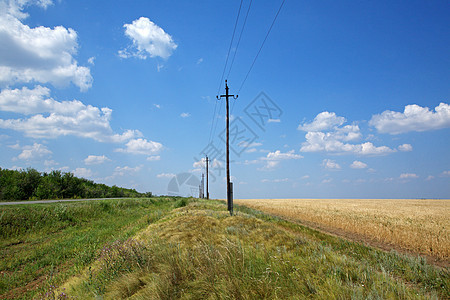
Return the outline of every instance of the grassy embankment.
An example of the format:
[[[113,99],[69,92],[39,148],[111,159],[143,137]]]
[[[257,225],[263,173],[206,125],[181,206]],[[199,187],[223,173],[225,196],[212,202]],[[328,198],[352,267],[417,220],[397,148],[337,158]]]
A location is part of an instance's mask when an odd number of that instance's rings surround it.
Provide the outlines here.
[[[67,257],[54,262],[53,279],[47,279],[47,296],[72,296],[82,299],[94,298],[101,295],[105,299],[131,298],[136,299],[207,299],[257,299],[266,298],[295,299],[308,297],[321,299],[346,298],[401,298],[405,299],[444,298],[450,297],[448,269],[440,269],[427,264],[424,259],[405,256],[394,252],[385,252],[327,235],[291,222],[243,207],[236,208],[237,216],[230,217],[223,203],[214,201],[191,201],[181,200],[169,202],[161,200],[162,204],[150,203],[145,209],[139,204],[123,213],[119,207],[102,223],[105,228],[108,223],[117,223],[120,215],[140,212],[141,216],[136,218],[141,225],[129,224],[101,236],[95,245],[95,251],[87,250],[89,243],[81,243]],[[64,240],[60,232],[68,229],[57,229],[47,237],[48,243],[53,244],[59,239]],[[2,293],[8,294],[15,283],[13,277],[6,283],[2,276]],[[18,259],[18,253],[6,252],[11,246],[2,246],[2,251],[8,261]],[[81,222],[76,235],[80,240],[80,233],[88,231]],[[89,251],[88,259],[77,259],[82,250]],[[12,267],[18,270],[32,263],[25,261]],[[63,247],[57,247],[52,257],[61,256]],[[103,226],[89,226],[91,232],[101,231]],[[30,254],[35,252],[32,244],[24,246]],[[139,200],[129,200],[128,205],[139,203]],[[50,267],[40,276],[49,276]],[[100,220],[93,217],[92,224]],[[129,234],[124,233],[127,227]],[[54,205],[46,209],[54,209]],[[6,271],[2,264],[2,272]]]
[[[117,241],[124,241],[166,214],[168,210],[173,209],[173,199],[168,200],[155,198],[133,200],[129,199],[45,204],[32,205],[0,206],[0,298],[18,298],[29,299],[49,289],[50,286],[59,284],[68,277],[78,273],[95,260],[98,253],[104,245]]]
[[[442,265],[447,265],[450,258],[450,200],[410,199],[254,199],[243,199],[236,202],[262,211],[296,221],[357,240],[362,240],[379,246],[423,254],[432,258]]]

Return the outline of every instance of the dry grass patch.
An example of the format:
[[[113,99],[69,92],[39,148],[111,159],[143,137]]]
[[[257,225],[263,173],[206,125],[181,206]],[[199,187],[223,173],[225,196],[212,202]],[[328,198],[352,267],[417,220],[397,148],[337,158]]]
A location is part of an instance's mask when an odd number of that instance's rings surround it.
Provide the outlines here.
[[[426,264],[424,260],[405,258],[395,253],[387,253],[343,240],[243,207],[231,218],[222,203],[195,200],[171,212],[126,241],[117,241],[103,248],[99,257],[82,275],[70,280],[62,287],[72,297],[83,299],[304,299],[394,299],[438,299],[439,295],[448,295],[448,278],[447,273]]]
[[[420,200],[398,199],[241,199],[234,202],[269,213],[295,220],[327,230],[337,229],[348,233],[366,237],[381,243],[393,245],[399,248],[431,256],[448,262],[450,254],[450,200]]]

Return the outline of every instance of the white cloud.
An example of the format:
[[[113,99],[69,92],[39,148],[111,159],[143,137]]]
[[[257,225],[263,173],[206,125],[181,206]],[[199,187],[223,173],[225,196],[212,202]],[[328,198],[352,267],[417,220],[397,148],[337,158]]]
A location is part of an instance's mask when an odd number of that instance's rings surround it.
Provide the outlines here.
[[[413,150],[413,149],[412,145],[408,144],[403,144],[399,146],[398,145],[398,149],[399,151],[408,152]]]
[[[305,132],[312,131],[322,131],[329,130],[338,126],[340,126],[346,121],[344,117],[340,117],[335,114],[337,113],[324,111],[324,112],[319,113],[311,123],[305,123],[302,125],[298,125],[298,130],[307,131]]]
[[[441,176],[445,177],[449,177],[450,175],[450,171],[443,171],[441,174]]]
[[[430,175],[426,178],[426,181],[429,181],[435,178],[434,176]]]
[[[413,173],[403,173],[398,177],[401,179],[414,179],[420,177],[417,174]]]
[[[144,166],[140,165],[133,168],[133,167],[126,166],[122,167],[117,166],[114,171],[113,173],[113,177],[129,175],[139,172],[142,168]]]
[[[56,86],[65,86],[71,82],[84,91],[92,86],[92,78],[89,68],[79,65],[74,58],[78,47],[77,34],[73,29],[60,26],[52,28],[41,26],[33,28],[23,24],[20,20],[29,16],[22,11],[26,5],[35,4],[45,8],[53,2],[47,0],[35,1],[19,0],[21,1],[0,1],[0,38],[1,42],[0,53],[0,85],[6,85],[18,83],[27,83],[31,82],[50,83]]]
[[[414,131],[423,132],[421,131],[435,130],[450,127],[450,105],[444,103],[440,103],[439,106],[435,107],[434,112],[427,107],[423,107],[414,104],[405,106],[403,113],[391,111],[387,110],[380,114],[373,116],[369,122],[369,125],[373,126],[381,133],[386,133],[394,135]]]
[[[158,155],[153,155],[155,156],[151,156],[147,157],[147,159],[145,160],[150,161],[157,161],[161,160],[161,157]]]
[[[93,174],[92,170],[85,168],[76,168],[73,172],[73,174],[77,177],[85,178],[89,178],[93,176]]]
[[[147,139],[138,138],[140,139],[133,139],[128,142],[125,144],[126,148],[119,148],[114,151],[118,152],[136,154],[140,154],[144,155],[153,156],[154,154],[158,154],[162,149],[163,148],[162,144],[157,142],[152,141],[148,141]]]
[[[289,151],[285,153],[283,153],[279,150],[274,151],[276,152],[269,152],[267,155],[266,159],[269,160],[280,160],[295,159],[299,159],[304,157],[298,154],[294,154],[294,150]]]
[[[102,164],[108,161],[112,161],[104,155],[101,156],[89,155],[84,161],[85,164],[88,165],[93,165]]]
[[[177,47],[171,36],[168,34],[160,27],[145,17],[141,17],[130,24],[124,24],[125,31],[125,35],[132,40],[133,45],[126,49],[119,51],[119,56],[124,58],[135,57],[142,59],[146,59],[148,56],[152,57],[156,57],[158,56],[164,59],[167,59]]]
[[[19,154],[17,158],[23,160],[33,160],[43,158],[53,153],[45,146],[41,144],[35,143],[31,146],[26,146],[22,147],[23,151]]]
[[[21,149],[20,145],[21,144],[17,143],[13,145],[9,145],[8,147],[12,149],[18,150]]]
[[[324,168],[329,169],[341,169],[341,166],[339,164],[332,160],[328,159],[324,159],[321,164]]]
[[[279,119],[270,119],[269,118],[268,123],[279,123],[282,121]]]
[[[327,179],[323,179],[322,182],[323,184],[327,184],[332,182],[334,180],[331,178],[325,178]]]
[[[203,58],[199,58],[197,61],[197,65],[202,63],[204,59]]]
[[[362,169],[367,168],[368,165],[360,161],[356,161],[356,159],[350,166],[351,168],[356,169]]]
[[[183,112],[185,113],[181,113],[180,115],[182,118],[186,118],[191,116],[190,113],[189,113]]]
[[[200,160],[193,163],[193,167],[196,168],[206,168],[206,158],[204,158],[200,159]]]
[[[299,130],[307,131],[305,136],[306,140],[302,145],[300,151],[305,152],[322,152],[345,153],[351,153],[361,155],[383,155],[397,151],[386,146],[376,146],[370,142],[358,144],[349,143],[347,142],[359,140],[362,136],[358,125],[349,125],[341,126],[345,123],[345,118],[337,116],[335,113],[323,112],[316,116],[313,122],[303,124],[298,127]]]
[[[286,182],[290,180],[288,178],[284,178],[282,179],[262,179],[261,182],[266,183],[270,182],[275,183]]]
[[[158,104],[153,104],[154,106],[155,107],[159,109],[162,107]]]
[[[0,1],[0,12],[2,12],[11,16],[21,19],[28,17],[28,14],[23,12],[23,9],[27,6],[31,5],[35,5],[40,6],[40,7],[45,9],[49,6],[53,4],[53,0],[11,0],[7,1],[3,0],[4,1]]]
[[[95,57],[91,57],[88,59],[88,63],[91,65],[95,65]]]
[[[310,178],[310,176],[309,175],[305,175],[300,178],[303,180],[305,180]]]
[[[176,176],[175,174],[171,173],[162,173],[155,176],[158,178],[172,178]]]
[[[397,151],[386,146],[382,146],[376,147],[372,142],[367,142],[360,144],[355,144],[345,143],[341,141],[342,137],[339,136],[334,133],[314,132],[308,132],[305,137],[306,137],[306,142],[303,143],[300,151],[305,152],[323,152],[346,153],[352,153],[362,155],[381,155],[391,153]]]
[[[14,112],[32,116],[28,118],[18,119],[0,119],[0,128],[10,129],[22,132],[28,137],[39,138],[56,138],[60,136],[66,136],[70,135],[87,138],[91,138],[100,142],[124,142],[130,139],[142,135],[138,130],[128,130],[121,134],[114,133],[110,126],[110,122],[112,110],[106,107],[102,108],[98,108],[90,105],[86,105],[77,100],[59,102],[49,97],[50,89],[40,86],[38,86],[33,89],[24,88],[15,90],[6,89],[0,92],[0,110]]]
[[[289,151],[285,153],[283,153],[279,150],[274,151],[276,152],[269,152],[266,157],[263,157],[259,160],[265,161],[265,165],[262,169],[266,170],[270,170],[278,166],[281,161],[283,160],[300,159],[304,157],[302,156],[294,153],[294,150]]]

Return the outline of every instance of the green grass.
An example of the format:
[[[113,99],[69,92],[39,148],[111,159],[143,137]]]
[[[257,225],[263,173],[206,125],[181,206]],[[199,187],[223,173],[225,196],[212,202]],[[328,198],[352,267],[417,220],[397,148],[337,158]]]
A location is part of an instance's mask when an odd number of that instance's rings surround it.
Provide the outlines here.
[[[246,207],[235,207],[236,216],[230,217],[223,202],[177,198],[152,198],[146,199],[112,200],[58,204],[3,207],[0,212],[1,259],[0,298],[64,298],[68,296],[80,299],[125,299],[334,299],[446,299],[450,298],[448,269],[440,269],[430,265],[422,257],[411,257],[392,252],[385,252],[325,234]]]
[[[175,200],[162,198],[107,200],[98,201],[9,206],[3,206],[0,210],[0,298],[18,298],[29,299],[45,292],[53,286],[59,285],[66,279],[80,272],[97,258],[103,246],[114,241],[123,241],[162,217],[174,207]]]
[[[448,270],[441,270],[427,264],[424,259],[404,256],[394,252],[387,253],[334,237],[243,207],[236,207],[237,215],[230,218],[223,203],[212,201],[192,201],[177,209],[128,240],[115,242],[102,249],[101,255],[82,275],[71,279],[57,293],[64,293],[84,299],[93,299],[101,296],[105,299],[263,299],[297,299],[302,298],[325,299],[446,299],[450,295],[448,290],[449,276]]]

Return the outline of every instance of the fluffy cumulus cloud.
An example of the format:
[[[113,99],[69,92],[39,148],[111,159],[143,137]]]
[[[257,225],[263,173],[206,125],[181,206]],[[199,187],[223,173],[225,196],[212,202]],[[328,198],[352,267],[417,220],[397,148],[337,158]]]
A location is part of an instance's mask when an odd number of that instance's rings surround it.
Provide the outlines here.
[[[351,153],[361,155],[382,155],[397,151],[386,146],[375,146],[372,142],[354,143],[362,138],[362,134],[358,125],[343,125],[346,121],[344,117],[341,117],[332,112],[323,112],[318,114],[312,122],[300,124],[297,129],[307,132],[305,136],[306,140],[302,145],[300,151],[305,152],[321,152],[344,153]]]
[[[412,145],[408,144],[403,144],[399,146],[398,145],[398,150],[405,152],[408,152],[413,150],[413,149]]]
[[[104,155],[101,156],[89,155],[84,161],[86,165],[95,165],[102,164],[106,162],[111,161],[111,160]]]
[[[269,152],[266,157],[262,157],[261,160],[265,162],[265,167],[264,165],[263,169],[269,170],[274,168],[278,166],[282,160],[291,160],[300,159],[304,157],[302,156],[294,153],[294,150],[293,150],[283,153],[279,150],[274,151],[276,152]]]
[[[144,155],[153,156],[161,151],[163,147],[161,143],[156,142],[147,140],[148,139],[137,138],[139,139],[133,139],[129,141],[125,144],[125,148],[119,148],[115,150],[118,152],[128,153],[135,154],[139,154]]]
[[[362,169],[367,168],[367,164],[364,163],[360,161],[355,160],[350,166],[351,168],[356,169]]]
[[[159,57],[166,59],[171,56],[172,52],[177,48],[177,44],[173,41],[172,37],[168,34],[160,27],[154,23],[149,19],[145,17],[141,17],[130,24],[124,24],[125,31],[125,35],[132,40],[132,46],[119,51],[119,56],[124,58],[135,57],[146,59],[148,56],[153,57]]]
[[[53,2],[48,0],[33,1],[21,0],[0,0],[0,85],[6,86],[10,84],[35,82],[44,83],[50,83],[58,87],[67,85],[71,82],[84,91],[91,87],[93,81],[89,68],[79,65],[75,58],[78,46],[77,33],[72,29],[59,26],[52,28],[40,26],[33,28],[21,22],[28,16],[22,11],[26,6],[35,4],[45,8]]]
[[[322,162],[321,166],[327,169],[337,170],[341,169],[341,166],[333,160],[328,159],[324,159]]]
[[[20,149],[24,150],[19,154],[17,158],[21,160],[25,160],[29,161],[39,159],[41,159],[48,156],[53,153],[47,148],[47,147],[41,144],[35,143],[33,145],[25,146]]]
[[[76,168],[73,172],[73,173],[76,177],[85,178],[90,178],[94,175],[93,174],[92,170],[85,168]]]
[[[318,114],[311,123],[307,123],[301,124],[298,126],[298,130],[307,131],[313,131],[315,132],[320,131],[324,131],[332,129],[338,126],[341,126],[347,120],[343,117],[339,117],[333,112],[329,112],[325,111]]]
[[[55,138],[68,135],[94,139],[100,142],[124,142],[142,135],[138,130],[128,130],[121,134],[114,133],[110,125],[112,110],[108,108],[100,108],[84,104],[80,101],[76,100],[59,102],[49,97],[49,89],[38,86],[31,90],[25,87],[21,89],[10,90],[6,89],[0,93],[0,110],[8,111],[32,116],[31,117],[15,119],[0,119],[0,128],[16,130],[24,133],[26,136],[36,138]]]
[[[404,112],[386,111],[372,117],[369,123],[370,125],[375,127],[380,133],[386,133],[394,135],[414,131],[420,132],[425,131],[441,129],[450,127],[450,105],[441,102],[433,111],[426,107],[422,107],[414,104],[405,106]]]

